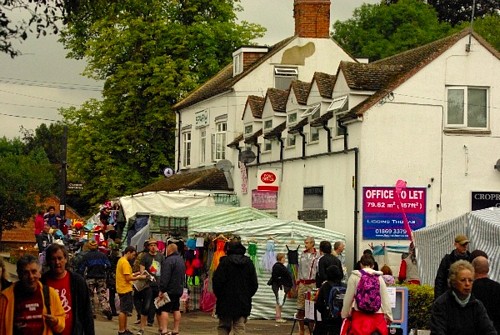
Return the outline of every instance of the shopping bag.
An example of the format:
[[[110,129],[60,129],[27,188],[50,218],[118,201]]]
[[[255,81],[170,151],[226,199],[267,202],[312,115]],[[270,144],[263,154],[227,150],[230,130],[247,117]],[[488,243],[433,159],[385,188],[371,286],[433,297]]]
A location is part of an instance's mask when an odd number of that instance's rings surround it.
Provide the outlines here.
[[[352,321],[351,318],[345,318],[344,320],[343,318],[342,327],[341,325],[340,335],[349,335],[351,330],[351,325]]]

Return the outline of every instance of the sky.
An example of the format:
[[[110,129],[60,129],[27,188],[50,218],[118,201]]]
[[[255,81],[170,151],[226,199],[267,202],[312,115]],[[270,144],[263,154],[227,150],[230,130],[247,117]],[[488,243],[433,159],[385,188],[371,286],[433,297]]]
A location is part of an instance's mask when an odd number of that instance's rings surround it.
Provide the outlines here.
[[[20,127],[33,130],[43,123],[47,124],[61,119],[57,108],[73,106],[77,107],[90,98],[100,99],[102,83],[81,76],[85,66],[85,62],[65,58],[66,52],[55,36],[50,36],[37,39],[33,36],[19,45],[22,55],[12,59],[6,54],[0,54],[0,137],[12,138],[21,136]],[[267,28],[266,36],[256,41],[260,45],[272,45],[294,34],[293,4],[294,0],[240,0],[244,11],[238,14],[239,19],[259,24]],[[348,20],[352,15],[353,11],[363,3],[379,3],[381,0],[331,0],[331,22]]]

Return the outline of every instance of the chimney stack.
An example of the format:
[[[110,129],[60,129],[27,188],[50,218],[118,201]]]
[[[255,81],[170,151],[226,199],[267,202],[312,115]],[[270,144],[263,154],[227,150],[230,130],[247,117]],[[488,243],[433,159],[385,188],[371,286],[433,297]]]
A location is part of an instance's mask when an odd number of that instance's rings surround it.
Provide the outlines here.
[[[294,0],[295,35],[300,37],[309,38],[330,38],[329,30],[330,26],[330,0]]]

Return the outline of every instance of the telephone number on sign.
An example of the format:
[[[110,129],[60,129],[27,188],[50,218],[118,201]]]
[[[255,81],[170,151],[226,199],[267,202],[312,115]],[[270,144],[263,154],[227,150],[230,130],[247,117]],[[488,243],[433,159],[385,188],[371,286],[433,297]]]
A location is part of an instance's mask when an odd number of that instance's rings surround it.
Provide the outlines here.
[[[397,235],[402,234],[406,234],[406,230],[404,229],[391,229],[387,228],[385,229],[375,229],[375,233],[378,234],[389,234],[387,235],[393,234]]]

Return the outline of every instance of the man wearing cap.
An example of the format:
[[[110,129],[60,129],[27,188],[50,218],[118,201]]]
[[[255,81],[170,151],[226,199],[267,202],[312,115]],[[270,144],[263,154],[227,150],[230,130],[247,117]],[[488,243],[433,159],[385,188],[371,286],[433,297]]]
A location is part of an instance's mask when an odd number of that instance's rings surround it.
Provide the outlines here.
[[[161,265],[164,259],[164,255],[158,252],[157,240],[151,237],[148,241],[148,252],[144,254],[140,262],[140,273],[144,275],[146,271],[155,278],[155,281],[151,282],[149,286],[143,290],[144,292],[144,299],[141,306],[140,312],[141,316],[140,321],[140,329],[137,334],[142,335],[148,319],[148,315],[150,320],[154,320],[154,316],[156,311],[153,301],[158,296],[161,271]],[[152,323],[148,323],[148,326],[152,326]]]
[[[99,304],[102,309],[103,314],[110,320],[112,319],[112,314],[107,293],[106,276],[111,267],[110,261],[106,255],[98,250],[98,245],[95,240],[91,240],[88,244],[89,251],[83,256],[78,272],[84,274],[89,291],[92,303],[92,308],[95,318],[96,312],[96,307],[94,304],[94,289],[97,293]]]
[[[451,253],[444,256],[440,263],[435,280],[434,291],[434,299],[436,299],[441,295],[447,291],[448,285],[448,277],[450,266],[455,262],[459,260],[465,260],[471,263],[471,255],[468,249],[469,240],[466,235],[460,234],[456,235],[454,244],[455,248]]]

